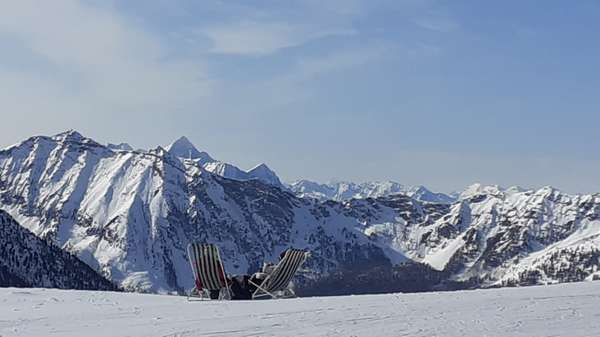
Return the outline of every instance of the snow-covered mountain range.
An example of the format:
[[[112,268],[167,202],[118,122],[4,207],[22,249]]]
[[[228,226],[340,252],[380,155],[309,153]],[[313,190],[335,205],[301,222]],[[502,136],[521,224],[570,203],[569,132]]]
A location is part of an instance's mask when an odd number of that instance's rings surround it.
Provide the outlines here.
[[[401,254],[374,243],[357,229],[357,219],[344,215],[341,211],[312,200],[296,198],[292,193],[257,179],[247,180],[227,179],[206,170],[200,162],[175,156],[161,147],[145,152],[121,150],[115,151],[73,131],[50,137],[34,137],[0,152],[0,207],[10,213],[24,226],[39,236],[50,240],[77,256],[105,276],[128,289],[148,291],[181,291],[193,284],[185,251],[187,244],[193,241],[218,242],[229,273],[244,273],[256,270],[264,260],[275,260],[281,251],[290,246],[311,249],[313,257],[308,264],[312,271],[323,273],[341,266],[355,264],[365,261],[384,260],[387,255],[396,261],[404,259]]]
[[[567,195],[551,187],[534,190],[519,191],[514,189],[502,190],[493,186],[482,186],[477,184],[467,189],[455,203],[442,210],[441,216],[424,209],[398,209],[398,213],[405,214],[402,219],[392,218],[384,212],[377,210],[385,199],[370,202],[350,201],[355,204],[352,208],[361,208],[370,215],[363,220],[365,231],[381,243],[385,242],[395,250],[403,252],[413,260],[425,263],[446,274],[449,280],[485,286],[518,285],[575,281],[600,277],[600,195]]]
[[[451,203],[457,200],[455,197],[442,193],[435,193],[423,186],[409,187],[393,181],[374,181],[359,183],[339,181],[323,184],[308,180],[299,180],[289,184],[288,188],[302,198],[313,198],[321,201],[332,200],[341,202],[353,199],[378,198],[400,193],[408,195],[416,199],[421,201],[441,203]]]
[[[301,198],[312,198],[322,201],[328,200],[343,201],[355,198],[376,198],[401,193],[407,194],[423,201],[445,203],[451,203],[455,201],[455,197],[442,193],[435,193],[422,186],[410,187],[391,181],[373,181],[361,183],[347,182],[340,181],[323,184],[307,180],[299,180],[290,184],[283,184],[277,174],[266,165],[262,163],[247,171],[243,170],[232,164],[214,159],[209,153],[197,149],[187,137],[183,136],[164,148],[172,155],[183,161],[194,161],[207,171],[231,179],[243,181],[255,179],[283,189],[287,188]],[[131,146],[125,143],[119,145],[109,144],[109,148],[115,150],[132,150]]]
[[[429,266],[441,279],[437,287],[476,287],[573,281],[600,278],[600,195],[568,195],[550,187],[534,190],[475,185],[468,188],[453,201],[423,198],[424,192],[402,190],[398,185],[392,185],[381,195],[362,195],[358,198],[302,198],[302,189],[292,192],[282,186],[275,174],[265,166],[250,171],[242,178],[228,175],[226,165],[199,151],[183,137],[165,149],[161,147],[146,151],[104,146],[72,130],[52,137],[34,137],[0,152],[0,206],[30,231],[76,255],[99,273],[130,290],[167,292],[184,290],[193,284],[185,252],[186,245],[191,241],[216,242],[221,248],[227,271],[231,274],[253,272],[264,260],[276,260],[279,253],[289,246],[308,249],[312,252],[304,277],[314,280],[342,271],[368,271],[374,267],[393,270],[394,266]],[[346,279],[347,284],[361,280]]]

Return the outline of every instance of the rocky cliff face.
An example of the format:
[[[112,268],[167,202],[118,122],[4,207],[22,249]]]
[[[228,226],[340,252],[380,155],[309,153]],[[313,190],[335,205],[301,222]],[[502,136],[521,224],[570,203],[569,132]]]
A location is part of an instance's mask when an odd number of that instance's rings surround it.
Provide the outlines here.
[[[570,196],[551,188],[529,191],[515,188],[503,190],[493,186],[471,186],[454,202],[430,202],[418,199],[414,194],[402,193],[374,198],[352,199],[340,202],[301,198],[283,188],[258,179],[243,180],[229,179],[208,171],[200,161],[177,156],[161,148],[148,151],[112,150],[73,131],[51,137],[34,137],[0,152],[0,206],[36,235],[52,242],[77,256],[103,275],[130,290],[167,292],[180,291],[193,285],[185,250],[186,244],[196,241],[217,243],[221,248],[227,271],[232,274],[254,272],[265,259],[275,261],[282,250],[290,246],[308,249],[313,253],[304,276],[311,281],[349,271],[389,268],[393,266],[415,266],[419,275],[429,273],[421,264],[429,265],[433,270],[424,278],[430,283],[476,286],[494,286],[594,279],[598,274],[600,195]],[[386,280],[403,280],[393,274],[387,274]],[[266,167],[257,171],[266,177],[270,174]]]

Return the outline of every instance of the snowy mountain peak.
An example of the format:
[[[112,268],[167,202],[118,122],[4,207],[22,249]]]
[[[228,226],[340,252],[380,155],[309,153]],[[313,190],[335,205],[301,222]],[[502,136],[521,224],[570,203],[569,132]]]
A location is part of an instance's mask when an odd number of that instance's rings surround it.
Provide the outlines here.
[[[248,171],[248,175],[253,178],[266,182],[272,185],[278,186],[282,185],[280,180],[274,171],[272,171],[266,164],[262,163]]]
[[[260,163],[262,164],[257,165],[253,168],[248,171],[249,172],[274,172],[264,163]]]
[[[532,193],[539,196],[544,197],[561,194],[563,192],[552,186],[546,186],[536,190],[528,189],[518,186],[513,186],[506,188],[504,188],[498,185],[484,185],[477,183],[470,186],[460,193],[458,197],[459,200],[466,200],[478,195],[490,195],[502,199],[523,193]]]
[[[256,179],[275,186],[281,187],[283,186],[275,173],[264,163],[259,165],[247,172],[234,165],[224,162],[216,160],[210,156],[207,152],[201,152],[193,145],[187,137],[183,136],[167,147],[169,154],[175,157],[185,160],[192,160],[201,165],[206,170],[210,172],[230,179],[241,180],[247,180]]]
[[[290,184],[289,188],[300,197],[305,197],[317,199],[322,201],[326,200],[343,201],[354,199],[377,198],[398,194],[403,194],[421,201],[436,203],[443,203],[447,204],[455,202],[457,198],[441,193],[435,193],[423,186],[408,187],[393,181],[373,181],[358,183],[340,181],[323,184],[307,180],[299,180]]]
[[[249,180],[248,174],[235,166],[227,163],[218,161],[213,161],[215,162],[210,162],[203,165],[204,169],[212,173],[226,178],[238,180]]]
[[[459,200],[464,200],[469,199],[475,196],[483,194],[487,194],[502,198],[504,198],[504,191],[500,186],[496,185],[484,185],[480,183],[475,183],[468,187],[461,193],[460,192]]]
[[[326,184],[322,184],[307,180],[300,180],[293,183],[289,186],[291,190],[299,196],[317,199],[322,201],[326,200],[343,201],[351,199],[377,198],[383,196],[407,192],[407,188],[403,185],[392,181],[386,181],[382,182],[374,181],[359,183],[340,181],[331,182]]]
[[[509,188],[505,189],[504,193],[505,192],[508,195],[512,195],[518,193],[522,193],[527,191],[528,190],[520,186],[510,186]]]
[[[129,151],[133,151],[133,149],[128,143],[124,143],[116,144],[108,143],[107,146],[109,149],[114,150]]]
[[[85,137],[81,134],[75,130],[71,129],[64,132],[55,135],[51,137],[53,140],[65,142],[63,141],[81,141],[85,139]]]
[[[216,161],[207,153],[199,151],[191,142],[186,136],[182,136],[166,148],[169,153],[176,157],[188,159],[193,159],[203,164]]]
[[[554,187],[549,185],[543,187],[537,192],[542,193],[548,195],[556,193],[561,193],[561,191]]]
[[[172,153],[163,147],[161,146],[157,146],[157,147],[148,151],[150,153],[155,154],[162,157],[165,156],[171,155],[171,156],[175,157]]]
[[[190,158],[190,159],[194,158],[198,156],[200,152],[191,142],[186,136],[182,136],[165,148],[170,152],[170,153],[178,157],[186,158]]]
[[[427,202],[438,203],[442,203],[449,204],[455,202],[457,198],[450,196],[443,193],[437,193],[433,192],[425,187],[421,185],[422,186],[417,186],[411,189],[408,194],[412,197],[418,200]]]

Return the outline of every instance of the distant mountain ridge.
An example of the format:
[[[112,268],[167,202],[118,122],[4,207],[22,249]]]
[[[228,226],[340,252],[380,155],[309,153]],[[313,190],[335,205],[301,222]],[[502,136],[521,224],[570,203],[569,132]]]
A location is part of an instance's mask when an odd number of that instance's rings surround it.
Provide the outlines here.
[[[266,164],[262,163],[247,171],[240,169],[234,165],[213,159],[207,152],[200,151],[191,143],[187,137],[183,136],[165,148],[169,153],[174,156],[181,159],[194,161],[201,165],[206,170],[227,178],[239,180],[249,180],[256,179],[278,187],[284,187],[276,173],[269,168]]]
[[[402,193],[421,201],[440,203],[451,203],[457,200],[455,197],[441,193],[435,193],[423,186],[409,187],[393,181],[373,181],[361,183],[347,182],[332,182],[323,184],[307,180],[299,180],[290,184],[288,188],[300,197],[307,198],[313,198],[322,201],[328,200],[341,201],[346,201],[352,199],[378,198]]]
[[[129,290],[160,292],[181,292],[193,285],[185,250],[186,244],[196,241],[217,243],[220,247],[227,271],[232,274],[252,272],[265,260],[276,260],[281,251],[290,246],[310,250],[312,254],[301,277],[317,289],[319,280],[346,274],[347,292],[362,288],[357,285],[399,282],[382,288],[391,291],[468,288],[580,281],[600,278],[600,194],[570,195],[549,187],[536,190],[478,185],[470,186],[450,201],[431,200],[424,189],[409,189],[398,184],[366,185],[358,197],[349,184],[332,193],[345,199],[339,201],[301,196],[305,191],[284,188],[265,179],[228,178],[211,168],[200,150],[197,154],[188,146],[132,151],[108,148],[74,131],[49,137],[37,136],[0,151],[0,207],[33,233],[75,255],[96,271]],[[306,181],[303,185],[329,193],[328,187]],[[260,167],[254,173],[268,179],[270,170]]]
[[[106,145],[108,146],[107,147],[112,150],[118,150],[129,151],[133,151],[133,149],[129,144],[125,143],[115,144],[110,143]]]

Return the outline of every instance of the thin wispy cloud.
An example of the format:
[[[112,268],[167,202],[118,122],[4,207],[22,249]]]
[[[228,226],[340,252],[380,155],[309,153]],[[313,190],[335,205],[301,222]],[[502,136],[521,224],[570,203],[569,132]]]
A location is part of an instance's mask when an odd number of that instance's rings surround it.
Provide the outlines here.
[[[262,81],[254,81],[250,83],[240,84],[232,86],[228,83],[221,83],[221,85],[229,85],[228,90],[236,99],[222,104],[233,110],[243,109],[263,114],[269,111],[277,111],[282,115],[289,109],[290,105],[297,106],[305,103],[320,93],[320,89],[311,84],[337,73],[340,77],[347,71],[378,62],[395,47],[383,44],[375,44],[366,46],[348,48],[332,51],[327,54],[302,58],[289,65],[288,69],[277,76],[270,77]],[[260,106],[252,103],[257,101],[261,101]]]
[[[12,102],[12,111],[23,109],[23,98],[32,95],[35,100],[27,100],[32,114],[38,111],[65,113],[92,113],[92,119],[100,119],[101,114],[120,114],[124,112],[137,114],[156,113],[193,102],[210,93],[210,81],[205,76],[204,63],[199,60],[166,60],[169,50],[154,36],[142,30],[114,11],[87,5],[79,1],[67,0],[49,2],[25,1],[7,4],[0,13],[0,36],[10,36],[12,40],[3,44],[4,48],[12,48],[12,44],[19,44],[21,58],[32,60],[30,64],[17,69],[11,65],[11,60],[4,60],[4,67],[0,68],[0,87],[11,88],[0,93],[6,109],[7,102]],[[16,77],[21,85],[14,86]],[[35,102],[45,102],[42,106],[38,106]]]
[[[330,36],[354,35],[356,31],[350,28],[338,28],[316,27],[309,25],[286,23],[268,23],[248,21],[238,23],[218,25],[202,29],[200,32],[208,37],[213,42],[209,52],[224,54],[255,55],[264,55],[273,53],[285,48],[293,47],[302,45],[311,41]]]
[[[342,71],[349,68],[359,67],[371,62],[375,62],[387,53],[394,49],[394,46],[389,45],[382,43],[373,43],[365,46],[349,48],[337,50],[317,58],[312,58],[302,59],[298,61],[295,70],[290,77],[296,80],[307,80],[334,71]]]

